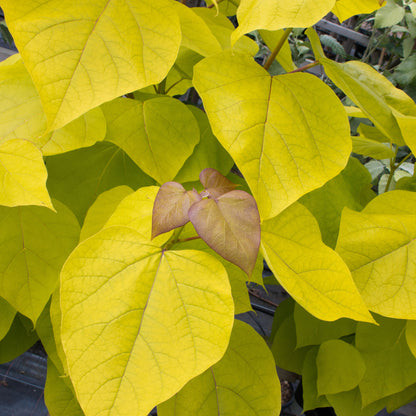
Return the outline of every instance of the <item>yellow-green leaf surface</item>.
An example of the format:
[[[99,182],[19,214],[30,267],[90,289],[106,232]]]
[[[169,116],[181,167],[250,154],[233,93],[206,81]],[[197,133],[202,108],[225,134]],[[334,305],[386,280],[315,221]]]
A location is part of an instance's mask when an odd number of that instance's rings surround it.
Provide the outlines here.
[[[215,5],[215,1],[217,1],[219,12],[227,16],[234,16],[236,13],[239,3],[240,5],[240,0],[224,0],[220,2],[216,0],[207,0],[206,2],[209,7],[211,7]]]
[[[322,0],[318,2],[311,0],[241,0],[237,13],[239,25],[232,37],[233,42],[246,33],[250,32],[257,29],[276,30],[291,27],[308,27],[313,25],[326,15],[332,8],[335,4],[335,0]]]
[[[359,351],[353,346],[341,340],[328,340],[320,346],[317,356],[317,386],[319,395],[332,394],[350,390],[356,387],[363,377],[366,370],[366,367]]]
[[[218,14],[215,9],[210,9],[202,7],[198,8],[194,8],[195,13],[201,17],[210,28],[213,34],[214,34],[224,50],[232,48],[235,52],[245,53],[254,56],[258,50],[258,46],[255,41],[247,37],[242,37],[232,44],[231,40],[234,27],[230,20],[224,15],[220,13]]]
[[[6,140],[14,138],[20,138],[31,139],[39,136],[43,134],[46,128],[46,120],[38,93],[19,55],[15,55],[0,63],[0,142]]]
[[[410,321],[407,321],[406,330],[406,339],[409,347],[413,355],[416,357],[416,321],[412,320],[413,321],[408,320]]]
[[[149,245],[138,232],[130,228],[114,226],[103,230],[81,243],[73,252],[66,262],[61,274],[62,340],[68,363],[70,376],[82,408],[87,416],[100,415],[129,415],[146,416],[155,405],[171,397],[191,379],[205,371],[222,357],[227,347],[232,328],[234,311],[229,283],[226,272],[222,265],[211,256],[194,250],[174,251],[163,251],[153,245]]]
[[[8,332],[16,314],[16,310],[4,299],[0,296],[0,314],[1,318],[0,323],[0,340],[4,338],[4,337],[7,333]]]
[[[308,208],[315,217],[319,224],[323,242],[332,248],[335,248],[338,234],[342,211],[345,206],[358,211],[364,208],[371,199],[375,197],[375,193],[371,189],[371,176],[368,170],[356,159],[351,157],[345,169],[338,175],[322,187],[302,197],[299,201]]]
[[[198,123],[200,132],[200,141],[196,146],[193,153],[187,160],[175,178],[175,181],[182,183],[194,181],[198,180],[200,172],[207,168],[212,168],[217,170],[221,173],[225,175],[229,173],[234,163],[232,159],[213,134],[206,114],[195,106],[188,106]]]
[[[58,282],[60,270],[67,256],[78,242],[79,234],[79,225],[73,214],[63,205],[57,201],[54,201],[57,213],[45,208],[32,206],[11,208],[5,207],[0,207],[0,243],[2,247],[0,258],[0,295],[10,303],[17,310],[31,319],[35,323],[55,288]]]
[[[107,133],[106,140],[111,141],[123,149],[142,170],[161,184],[173,180],[187,159],[192,153],[199,140],[200,134],[197,121],[186,105],[175,99],[168,97],[161,97],[142,102],[125,98],[116,99],[102,106],[107,120]]]
[[[99,142],[93,146],[58,155],[51,156],[46,159],[48,174],[47,187],[52,197],[64,202],[74,213],[82,224],[89,208],[101,193],[117,186],[126,185],[133,189],[154,184],[154,180],[148,176],[128,157],[124,151],[114,144],[107,142]]]
[[[320,319],[327,321],[332,321],[345,317],[361,321],[373,321],[355,285],[348,268],[337,253],[322,243],[318,225],[311,213],[300,204],[296,203],[276,217],[262,223],[262,241],[261,245],[264,257],[267,263],[280,283],[299,304],[310,313]]]
[[[152,186],[154,187],[142,187],[132,194],[125,197],[118,205],[105,224],[105,227],[116,226],[123,226],[131,228],[137,232],[150,244],[160,247],[171,237],[172,232],[166,233],[153,239],[151,238],[152,228],[153,209],[156,196],[160,188]]]
[[[416,129],[416,117],[402,114],[397,111],[392,111],[400,128],[403,138],[405,142],[411,149],[414,154],[416,151],[416,139],[414,133]]]
[[[360,107],[363,112],[374,124],[379,130],[393,142],[400,145],[404,144],[400,128],[398,122],[395,117],[395,111],[405,116],[416,116],[416,106],[414,102],[406,93],[399,89],[394,87],[386,78],[370,66],[362,62],[356,61],[350,61],[342,64],[330,60],[325,57],[317,33],[311,28],[306,32],[312,44],[314,50],[315,56],[324,67],[325,71],[328,76],[354,103]]]
[[[358,288],[369,309],[382,315],[400,319],[416,319],[415,283],[416,267],[411,259],[415,256],[416,244],[416,214],[414,209],[416,202],[416,194],[408,191],[393,191],[377,197],[360,213],[345,208],[342,216],[339,237],[336,249],[349,267]]]
[[[362,155],[374,158],[375,159],[387,159],[392,158],[396,155],[392,149],[390,144],[385,144],[372,140],[360,135],[361,136],[353,136],[352,138],[353,152]]]
[[[363,407],[380,399],[399,392],[416,382],[416,359],[412,354],[407,344],[405,334],[405,321],[377,317],[378,326],[359,323],[357,327],[356,341],[356,345],[364,360],[366,367],[366,371],[363,378],[359,384],[359,388],[361,392]],[[373,340],[371,349],[366,348],[368,339]],[[380,377],[381,373],[386,376]],[[377,339],[377,343],[373,342]]]
[[[125,0],[101,0],[85,3],[74,3],[68,0],[39,1],[33,0],[3,0],[2,5],[8,26],[41,98],[48,121],[49,131],[59,128],[100,104],[131,91],[162,81],[173,64],[177,54],[181,38],[179,20],[171,3],[166,0],[159,0],[156,5],[152,0],[133,2]]]
[[[68,386],[51,360],[48,357],[47,370],[47,375],[44,393],[46,405],[50,416],[84,416],[84,414],[80,407],[73,391]]]
[[[321,186],[341,171],[346,164],[351,150],[351,143],[348,119],[338,98],[321,80],[309,74],[298,73],[272,77],[249,56],[225,52],[214,57],[207,58],[196,65],[194,72],[194,84],[201,96],[214,133],[224,147],[231,155],[247,181],[259,207],[260,214],[264,220],[276,215],[306,193]]]
[[[102,229],[121,201],[134,191],[128,186],[123,185],[111,189],[99,195],[96,200],[89,209],[85,218],[81,232],[80,239],[81,241],[89,237]]]
[[[38,205],[54,209],[46,187],[47,173],[43,160],[41,151],[32,143],[26,140],[16,139],[11,139],[0,144],[0,205],[10,206],[9,207],[25,205]]]
[[[278,416],[280,412],[280,386],[273,357],[264,340],[246,323],[236,320],[233,329],[227,351],[221,360],[205,372],[191,381],[178,393],[168,401],[158,406],[158,416],[210,416],[214,415],[223,416],[233,416],[237,415],[252,416]]]
[[[276,59],[287,72],[295,70],[297,68],[293,62],[292,55],[290,47],[288,40],[285,40],[276,58]],[[260,30],[259,33],[261,37],[267,45],[272,52],[277,45],[284,34],[284,30],[282,29],[277,31]]]
[[[203,56],[209,56],[220,52],[222,48],[219,42],[203,19],[195,12],[195,8],[191,8],[178,2],[174,2],[175,8],[180,20],[182,35],[182,40],[181,45],[193,50]]]
[[[57,154],[66,152],[80,148],[90,146],[99,141],[105,139],[106,129],[106,122],[101,108],[94,108],[82,116],[76,119],[65,126],[34,141],[40,148],[45,156]]]
[[[347,19],[358,14],[367,14],[372,12],[380,8],[385,4],[385,0],[337,0],[332,10],[332,11],[339,19],[342,22]]]

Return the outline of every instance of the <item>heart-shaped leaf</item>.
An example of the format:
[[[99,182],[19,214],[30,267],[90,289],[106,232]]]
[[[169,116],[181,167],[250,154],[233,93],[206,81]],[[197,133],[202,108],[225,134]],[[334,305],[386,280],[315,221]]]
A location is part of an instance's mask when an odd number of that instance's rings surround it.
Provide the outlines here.
[[[215,199],[211,198],[203,199],[192,206],[189,211],[189,217],[197,232],[202,239],[215,251],[227,260],[237,265],[250,276],[254,268],[256,261],[260,243],[260,219],[256,203],[253,197],[244,191],[234,190]]]
[[[158,235],[182,226],[186,224],[189,220],[188,212],[191,206],[196,202],[201,200],[202,198],[194,188],[192,191],[186,191],[182,185],[176,182],[167,182],[161,186],[156,197],[153,209],[152,222],[152,239]]]
[[[226,177],[216,170],[212,168],[206,168],[201,172],[199,176],[201,184],[207,189],[210,195],[214,198],[231,191],[235,189],[238,186],[226,178]]]

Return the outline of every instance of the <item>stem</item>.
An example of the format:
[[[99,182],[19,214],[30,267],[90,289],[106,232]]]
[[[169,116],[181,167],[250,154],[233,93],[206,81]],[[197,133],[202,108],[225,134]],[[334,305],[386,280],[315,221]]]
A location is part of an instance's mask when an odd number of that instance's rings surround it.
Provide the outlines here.
[[[272,64],[283,46],[285,42],[288,38],[293,29],[294,28],[287,28],[284,32],[278,43],[274,49],[264,65],[264,69],[268,70]]]
[[[269,300],[262,297],[253,291],[254,290],[249,289],[248,291],[250,295],[254,296],[255,297],[268,304],[277,308],[278,306],[277,304]]]
[[[313,62],[298,68],[288,73],[293,73],[306,71],[307,70],[316,66],[318,66],[321,64],[317,61],[315,61]]]
[[[207,8],[211,8],[215,7],[215,3],[213,3],[208,6],[207,7]],[[217,0],[217,4],[221,3],[223,0]]]
[[[165,94],[168,94],[169,91],[178,84],[184,80],[184,78],[181,78],[181,79],[172,84],[167,90],[166,88]]]
[[[166,94],[165,87],[166,87],[166,83],[167,79],[165,79],[167,78],[163,79],[161,83],[158,86],[157,92],[158,94],[162,94],[162,95]]]
[[[395,160],[397,155],[398,149],[399,148],[396,148],[395,155],[394,157],[390,159],[390,172],[386,186],[384,192],[386,192],[388,191],[390,186],[395,172],[399,165],[395,166]]]
[[[179,237],[184,228],[184,226],[178,228],[176,228],[173,234],[169,240],[167,242],[163,248],[163,251],[168,250],[179,240]]]

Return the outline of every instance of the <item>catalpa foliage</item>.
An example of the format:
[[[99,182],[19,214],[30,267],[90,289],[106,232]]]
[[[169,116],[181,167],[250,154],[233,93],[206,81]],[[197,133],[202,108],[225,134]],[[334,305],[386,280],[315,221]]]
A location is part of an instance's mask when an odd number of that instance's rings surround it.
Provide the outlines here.
[[[395,159],[400,145],[415,150],[416,104],[369,65],[357,61],[340,63],[328,59],[312,26],[331,10],[341,21],[360,13],[370,13],[384,6],[381,0],[211,0],[206,7],[190,8],[175,0],[101,0],[81,1],[35,0],[3,0],[2,9],[19,53],[0,63],[0,245],[0,362],[8,362],[40,339],[49,355],[45,397],[50,416],[146,416],[156,405],[160,416],[279,416],[281,391],[275,364],[302,375],[305,410],[332,405],[338,416],[372,416],[385,407],[390,411],[416,397],[415,210],[414,177],[400,184],[401,189],[376,196],[371,188],[371,175],[350,153],[390,160],[391,176],[402,162]],[[251,310],[246,282],[262,285],[263,259],[291,297],[279,306],[268,342],[234,316]],[[318,63],[329,78],[355,105],[346,108],[329,86],[293,63],[288,39],[293,27],[305,29]],[[263,67],[254,60],[259,45],[245,34],[257,30],[273,52]],[[351,140],[349,117],[367,118]],[[286,71],[284,75],[272,76],[268,69],[275,58]],[[177,99],[190,88],[191,105]],[[236,14],[239,26],[234,28],[229,17]]]

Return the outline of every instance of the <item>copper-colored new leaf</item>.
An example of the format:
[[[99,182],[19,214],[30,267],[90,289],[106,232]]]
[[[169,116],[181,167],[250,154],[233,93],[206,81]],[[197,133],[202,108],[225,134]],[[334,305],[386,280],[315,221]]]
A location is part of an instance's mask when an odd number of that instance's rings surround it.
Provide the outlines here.
[[[223,175],[215,169],[211,168],[207,168],[202,170],[199,176],[201,184],[207,189],[210,195],[215,198],[218,197],[235,189],[237,185],[230,181]]]
[[[239,267],[250,276],[253,270],[255,265],[260,243],[260,219],[256,203],[253,197],[244,191],[237,190],[233,190],[214,199],[212,198],[203,199],[192,206],[189,211],[189,217],[197,232],[202,239],[215,251],[224,258]]]
[[[182,185],[176,182],[167,182],[161,186],[154,202],[152,218],[152,239],[158,235],[169,231],[173,229],[184,225],[189,221],[188,212],[190,208],[193,204],[201,199],[201,197],[196,190],[188,191],[185,190]]]

